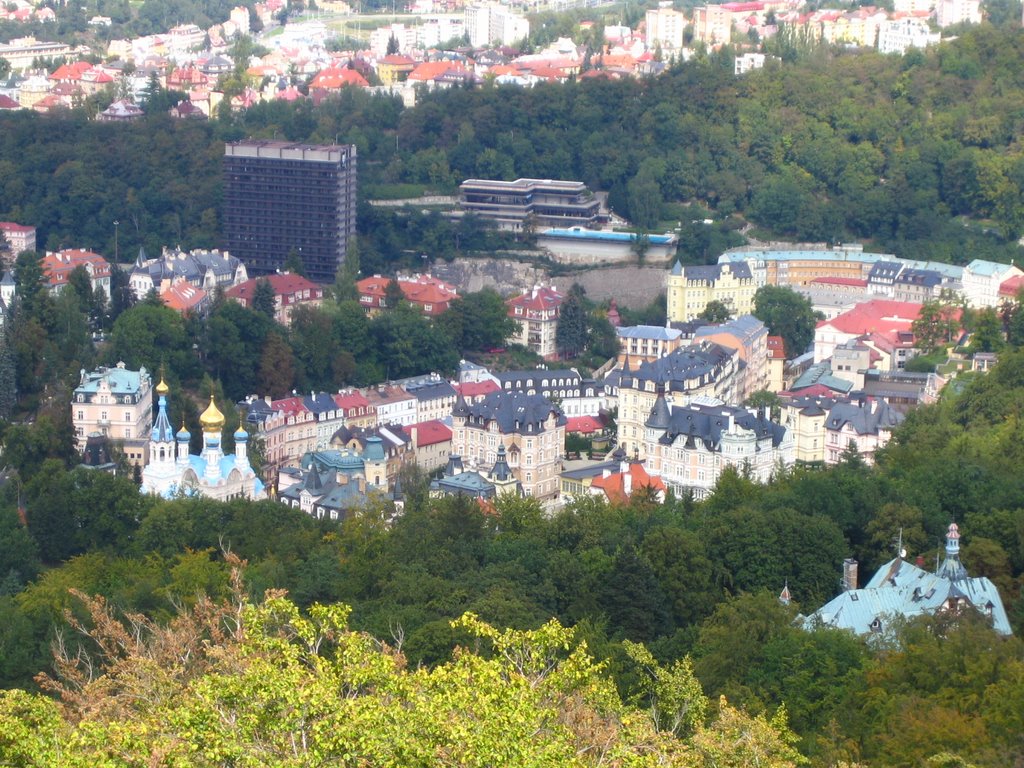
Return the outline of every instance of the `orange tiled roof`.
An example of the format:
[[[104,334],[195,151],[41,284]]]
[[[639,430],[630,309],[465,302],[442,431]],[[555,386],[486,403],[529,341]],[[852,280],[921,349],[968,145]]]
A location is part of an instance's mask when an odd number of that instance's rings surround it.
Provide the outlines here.
[[[347,68],[328,67],[320,71],[313,79],[310,84],[310,88],[330,89],[339,89],[347,85],[352,85],[360,87],[368,87],[368,83],[364,77],[355,70]]]

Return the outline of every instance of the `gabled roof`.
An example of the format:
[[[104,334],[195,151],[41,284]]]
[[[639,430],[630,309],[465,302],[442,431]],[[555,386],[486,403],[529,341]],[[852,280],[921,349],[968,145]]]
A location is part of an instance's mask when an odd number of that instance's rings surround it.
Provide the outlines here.
[[[833,406],[825,423],[825,429],[838,432],[848,425],[859,435],[871,434],[876,435],[882,430],[891,430],[903,422],[905,417],[885,402],[880,400],[869,403],[862,400],[857,403],[840,403]]]
[[[225,295],[248,304],[252,299],[258,280],[265,280],[269,282],[276,297],[290,296],[309,291],[311,300],[322,298],[322,287],[302,276],[286,272],[268,275],[263,277],[253,278],[227,289]]]
[[[682,335],[682,331],[672,328],[668,328],[661,326],[638,325],[640,326],[620,327],[615,329],[618,337],[623,338],[631,338],[650,339],[662,341],[673,341],[679,339]]]
[[[922,305],[914,302],[903,302],[878,299],[861,303],[832,319],[819,322],[817,328],[829,327],[840,332],[858,335],[878,331],[901,330],[910,330],[914,320],[918,318]]]
[[[629,463],[627,470],[612,473],[607,476],[594,477],[590,487],[602,490],[610,501],[616,503],[625,503],[629,501],[630,494],[625,493],[627,473],[630,479],[631,493],[635,493],[642,488],[649,488],[656,492],[664,493],[666,489],[664,482],[660,477],[652,477],[646,470],[642,463]]]
[[[566,419],[562,411],[540,394],[531,395],[521,392],[496,392],[484,397],[481,401],[465,405],[467,423],[481,425],[496,421],[499,431],[504,434],[517,433],[542,433],[547,421],[554,413],[556,426],[566,424]]]
[[[959,560],[959,534],[955,524],[951,524],[947,537],[946,558],[935,574],[897,558],[883,565],[863,588],[846,590],[804,620],[808,630],[820,625],[850,630],[862,635],[884,631],[891,620],[897,617],[911,618],[918,615],[931,614],[966,603],[990,618],[994,630],[1003,636],[1013,633],[998,590],[987,577],[970,577]]]
[[[312,80],[309,85],[310,89],[339,89],[346,86],[368,87],[369,84],[363,76],[355,70],[345,67],[329,67],[320,71]]]
[[[452,429],[439,420],[432,420],[419,423],[414,427],[416,431],[416,442],[417,446],[428,446],[451,441],[452,437]]]
[[[180,313],[191,311],[203,303],[208,295],[206,291],[193,285],[183,278],[177,278],[165,289],[160,293],[160,297],[166,306]]]
[[[510,307],[518,307],[534,311],[557,309],[564,300],[564,295],[551,286],[537,286],[531,291],[511,299],[507,302]]]
[[[828,360],[809,367],[791,386],[789,391],[794,393],[804,391],[816,386],[825,388],[829,391],[845,394],[849,392],[853,386],[852,382],[832,375],[831,364]],[[808,395],[809,392],[802,392]]]

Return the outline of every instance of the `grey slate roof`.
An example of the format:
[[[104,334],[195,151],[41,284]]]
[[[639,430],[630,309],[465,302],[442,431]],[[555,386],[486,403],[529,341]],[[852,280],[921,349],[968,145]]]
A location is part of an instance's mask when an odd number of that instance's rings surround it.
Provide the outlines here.
[[[832,375],[831,365],[829,361],[823,361],[808,368],[790,387],[790,391],[796,391],[819,384],[839,393],[848,393],[853,387],[853,383]]]
[[[621,338],[632,338],[651,339],[663,341],[670,341],[678,339],[682,335],[682,331],[674,328],[668,328],[661,326],[640,325],[638,326],[620,327],[616,329],[617,336]]]
[[[671,445],[680,437],[684,437],[687,447],[694,447],[698,441],[702,441],[707,449],[713,451],[719,451],[722,433],[728,430],[730,415],[736,426],[754,432],[757,439],[771,438],[773,447],[777,447],[782,441],[786,433],[786,428],[761,415],[753,413],[745,409],[729,406],[711,406],[691,404],[672,408],[669,424],[659,441],[665,445]]]
[[[685,383],[696,380],[709,380],[718,375],[727,361],[731,359],[734,352],[718,344],[705,342],[699,345],[683,347],[658,360],[641,363],[636,372],[623,371],[620,380],[620,386],[638,388],[647,382],[664,385],[668,391],[681,391],[687,388]]]
[[[749,265],[745,262],[737,262],[709,265],[690,265],[682,268],[682,276],[688,280],[702,280],[710,282],[715,282],[721,278],[723,267],[728,267],[729,271],[736,279],[752,279],[752,274]],[[673,270],[674,275],[680,274]]]
[[[881,261],[875,263],[869,272],[868,278],[869,282],[893,282],[903,269],[905,265],[901,263],[888,261]]]
[[[508,392],[501,391],[488,394],[480,401],[466,406],[466,418],[470,424],[483,425],[493,420],[497,421],[499,431],[503,433],[541,433],[544,429],[544,425],[552,412],[557,414],[557,425],[566,425],[566,416],[546,398],[540,394],[531,395],[520,392]]]
[[[839,403],[832,407],[826,420],[825,427],[829,430],[841,430],[848,422],[859,435],[870,434],[878,434],[879,430],[890,430],[902,423],[905,417],[884,401],[877,401],[871,404],[862,402],[855,403]]]
[[[938,285],[942,284],[943,280],[942,275],[935,271],[930,270],[912,269],[905,269],[896,280],[897,283],[918,285],[929,288],[933,288]]]

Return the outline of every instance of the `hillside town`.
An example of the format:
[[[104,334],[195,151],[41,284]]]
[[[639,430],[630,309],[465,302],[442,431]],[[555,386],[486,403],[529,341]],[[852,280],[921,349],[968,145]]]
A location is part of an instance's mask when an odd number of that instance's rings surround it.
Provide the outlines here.
[[[666,1],[647,11],[636,26],[582,24],[573,37],[561,37],[540,47],[527,46],[532,31],[527,13],[542,10],[509,3],[415,2],[393,21],[379,15],[361,15],[345,2],[323,2],[314,11],[289,0],[269,0],[231,9],[229,17],[205,29],[184,23],[158,34],[110,40],[101,45],[75,45],[28,36],[0,44],[0,60],[11,73],[0,81],[0,110],[28,109],[43,112],[79,106],[94,99],[96,120],[120,122],[141,119],[154,89],[161,88],[178,96],[169,113],[180,119],[210,119],[219,109],[244,110],[263,101],[320,101],[349,87],[399,97],[407,107],[416,103],[418,89],[480,86],[486,82],[524,87],[587,78],[634,78],[658,75],[674,62],[688,60],[697,53],[729,46],[736,52],[735,73],[739,76],[779,57],[767,51],[773,38],[863,48],[896,54],[937,44],[945,30],[982,22],[981,0],[942,0],[937,3],[897,0],[890,11],[880,7],[808,9],[800,0],[760,0],[702,5],[684,12]],[[17,0],[0,11],[0,19],[54,25],[67,10]],[[98,15],[87,22],[93,29],[111,25],[112,19]],[[367,20],[368,33],[361,32],[361,20]],[[251,37],[256,45],[239,45]]]
[[[670,2],[666,0],[136,0],[0,2],[0,765],[411,765],[954,768],[1024,767],[1024,287],[1023,18],[1018,0]]]

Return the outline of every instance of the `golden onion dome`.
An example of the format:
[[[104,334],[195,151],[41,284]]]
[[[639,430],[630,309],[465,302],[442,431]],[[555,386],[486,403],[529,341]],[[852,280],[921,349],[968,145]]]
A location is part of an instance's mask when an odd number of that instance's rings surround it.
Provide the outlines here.
[[[222,430],[225,422],[225,418],[221,411],[216,407],[213,396],[211,393],[210,403],[206,410],[200,415],[200,423],[204,432],[218,432]]]
[[[169,388],[162,376],[160,381],[156,387],[156,391],[158,395],[162,396],[166,396],[169,392]]]

